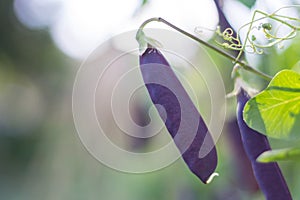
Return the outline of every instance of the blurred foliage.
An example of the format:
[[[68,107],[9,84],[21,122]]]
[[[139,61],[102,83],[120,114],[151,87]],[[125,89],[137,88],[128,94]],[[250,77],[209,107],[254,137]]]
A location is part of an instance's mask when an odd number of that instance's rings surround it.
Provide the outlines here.
[[[0,98],[0,164],[0,196],[4,199],[15,199],[18,193],[19,187],[24,183],[24,177],[35,156],[39,149],[39,144],[45,135],[45,125],[50,121],[54,114],[56,105],[64,95],[66,85],[65,80],[70,76],[68,67],[65,64],[66,60],[57,49],[50,39],[49,34],[46,30],[30,30],[19,23],[14,14],[13,7],[13,1],[7,0],[0,1]]]
[[[143,6],[149,2],[149,0],[142,0],[142,6]]]

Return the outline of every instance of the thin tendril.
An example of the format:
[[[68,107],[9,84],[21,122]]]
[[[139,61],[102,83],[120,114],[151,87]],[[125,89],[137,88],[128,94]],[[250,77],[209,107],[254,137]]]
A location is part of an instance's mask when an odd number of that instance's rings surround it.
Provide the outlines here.
[[[294,5],[290,6],[286,6],[282,7],[270,14],[264,12],[259,10],[255,10],[252,16],[251,21],[245,24],[239,28],[235,37],[234,37],[232,28],[228,28],[221,32],[220,29],[216,29],[216,34],[223,39],[223,42],[218,42],[220,41],[215,40],[216,43],[224,48],[239,51],[239,52],[236,58],[236,64],[240,58],[243,52],[262,54],[265,48],[269,48],[278,44],[286,40],[290,40],[296,37],[298,33],[296,32],[300,30],[300,26],[293,25],[292,23],[299,22],[300,24],[300,19],[298,18],[281,15],[276,13],[282,10],[287,8],[291,8],[300,7],[300,5]],[[251,35],[251,33],[254,29],[261,30],[265,37],[269,42],[266,44],[259,44],[256,40],[255,35]],[[261,21],[266,19],[270,19],[280,23],[278,27],[273,32],[272,24],[268,23],[262,23],[258,26],[254,26],[254,23]],[[283,24],[291,29],[289,33],[283,36],[278,36],[278,30]],[[243,43],[240,40],[240,33],[242,29],[246,28],[248,26],[245,39]],[[264,15],[256,19],[257,14]]]

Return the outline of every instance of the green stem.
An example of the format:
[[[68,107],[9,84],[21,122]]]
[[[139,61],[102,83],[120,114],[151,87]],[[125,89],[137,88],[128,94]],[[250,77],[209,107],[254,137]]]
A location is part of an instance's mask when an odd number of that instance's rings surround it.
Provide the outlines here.
[[[255,74],[269,81],[273,78],[272,77],[259,71],[258,71],[247,64],[239,60],[236,60],[236,58],[224,51],[212,45],[185,31],[179,28],[167,21],[162,18],[158,17],[159,18],[151,18],[143,22],[139,29],[137,33],[137,38],[143,30],[146,25],[152,21],[161,22],[174,29],[192,39],[215,51],[218,53],[234,62],[239,64],[242,68]]]

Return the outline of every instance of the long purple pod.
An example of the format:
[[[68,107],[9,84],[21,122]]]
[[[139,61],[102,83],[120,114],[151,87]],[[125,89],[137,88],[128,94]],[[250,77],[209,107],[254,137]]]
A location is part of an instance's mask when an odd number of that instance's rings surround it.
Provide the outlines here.
[[[209,182],[211,176],[215,170],[217,163],[217,155],[213,140],[204,121],[189,96],[164,57],[156,48],[150,47],[140,56],[140,67],[145,84],[151,99],[155,105],[160,115],[180,152],[185,162],[191,171],[205,183]],[[204,138],[206,142],[204,145]]]
[[[243,145],[247,155],[251,162],[253,171],[256,178],[258,184],[260,188],[264,194],[267,200],[288,200],[292,199],[292,198],[287,185],[279,167],[276,162],[268,163],[257,163],[256,158],[263,152],[271,149],[267,137],[248,127],[243,119],[243,109],[246,103],[250,98],[246,91],[243,89],[241,89],[237,97],[238,104],[237,111],[237,115],[238,123],[241,134]]]

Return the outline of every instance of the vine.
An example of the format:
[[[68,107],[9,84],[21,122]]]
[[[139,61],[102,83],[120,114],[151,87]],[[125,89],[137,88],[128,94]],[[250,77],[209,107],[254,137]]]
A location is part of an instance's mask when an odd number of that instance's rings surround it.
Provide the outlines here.
[[[154,21],[159,22],[161,22],[174,29],[181,33],[198,42],[215,51],[221,55],[240,65],[240,67],[255,74],[268,81],[269,81],[273,78],[272,77],[257,70],[252,67],[246,63],[237,59],[231,55],[214,46],[199,38],[183,30],[169,22],[162,18],[158,17],[159,18],[151,18],[145,21],[139,28],[136,35],[136,38],[140,45],[140,49],[146,48],[145,47],[145,45],[149,43],[151,45],[156,46],[155,44],[159,43],[155,40],[151,38],[146,36],[143,30],[147,24]]]
[[[240,59],[243,52],[253,53],[260,54],[264,53],[264,49],[272,47],[281,43],[286,40],[290,40],[296,37],[297,33],[300,29],[300,25],[296,27],[295,23],[300,23],[300,19],[283,15],[278,14],[278,12],[284,9],[295,7],[300,7],[300,5],[294,5],[282,7],[270,14],[267,13],[260,10],[255,10],[252,16],[251,21],[245,24],[238,30],[235,36],[232,28],[228,28],[221,32],[219,27],[215,30],[216,35],[223,39],[223,42],[215,41],[218,45],[226,49],[229,49],[239,51],[239,52],[236,58],[236,62]],[[267,40],[267,44],[262,44],[258,42],[257,37],[251,32],[255,29],[262,32]],[[279,36],[278,32],[283,25],[290,29],[289,33],[283,36]],[[273,26],[274,23],[268,22],[261,22],[257,27],[253,24],[264,20],[271,20],[274,22],[278,22],[279,26],[275,28]],[[241,31],[248,26],[245,39],[242,43],[240,39]],[[264,15],[261,17],[257,18],[257,15]],[[247,47],[251,50],[246,50]]]

